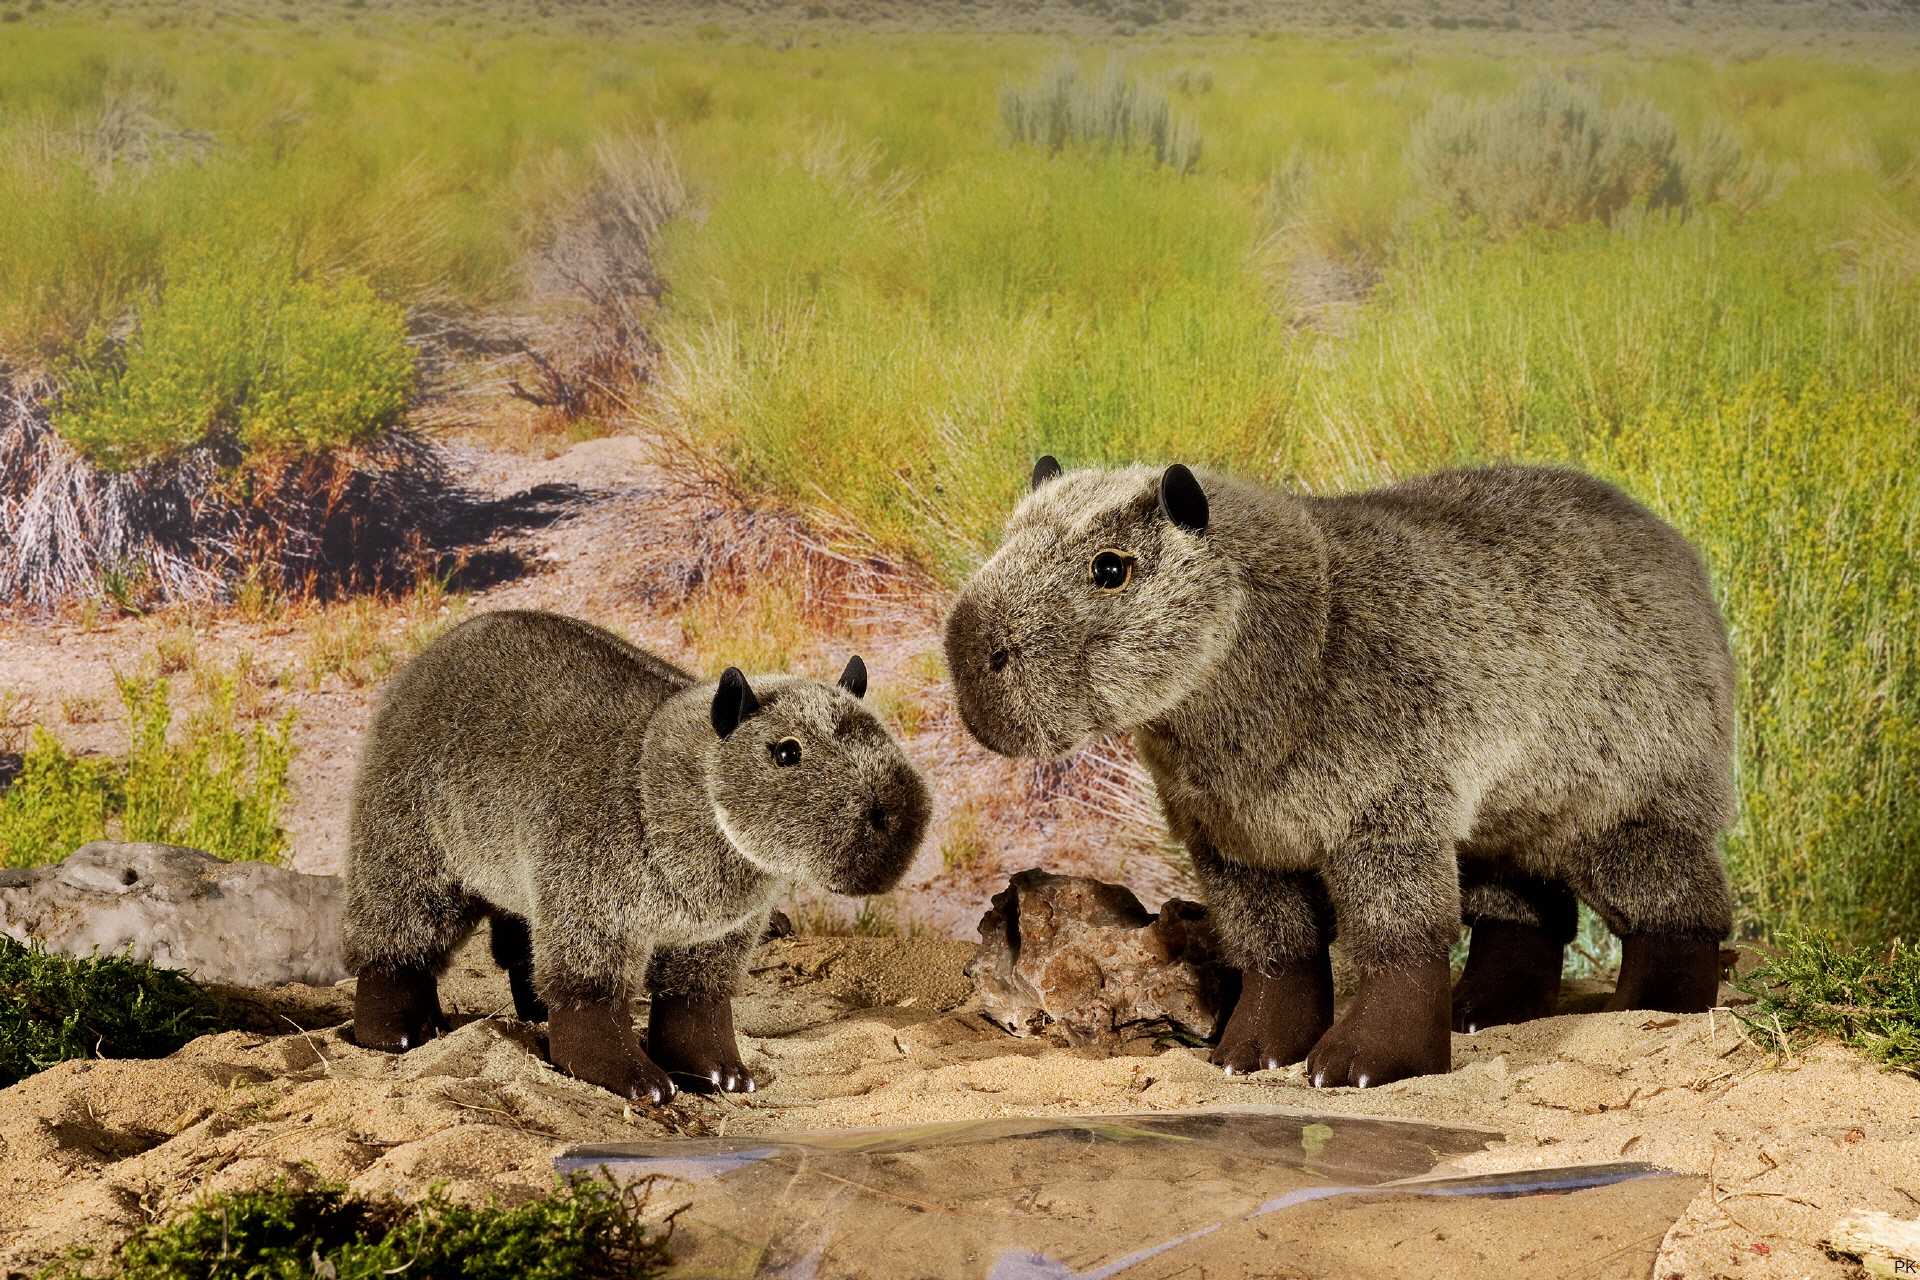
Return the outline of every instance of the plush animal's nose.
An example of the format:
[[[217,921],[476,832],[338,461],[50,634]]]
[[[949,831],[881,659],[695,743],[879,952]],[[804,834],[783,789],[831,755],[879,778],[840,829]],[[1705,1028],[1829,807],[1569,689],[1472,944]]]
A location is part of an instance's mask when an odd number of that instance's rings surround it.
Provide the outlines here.
[[[996,673],[1002,671],[1007,665],[1010,659],[1010,652],[1004,648],[997,648],[990,654],[989,663],[991,670]]]

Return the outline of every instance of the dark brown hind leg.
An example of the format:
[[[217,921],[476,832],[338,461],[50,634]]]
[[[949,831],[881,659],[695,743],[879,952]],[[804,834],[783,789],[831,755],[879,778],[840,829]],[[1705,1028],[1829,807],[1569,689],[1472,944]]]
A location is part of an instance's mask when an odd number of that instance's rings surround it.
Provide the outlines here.
[[[1717,1004],[1720,978],[1719,945],[1722,934],[1698,936],[1670,934],[1629,933],[1622,938],[1622,961],[1615,992],[1606,1005],[1607,1011],[1650,1010],[1684,1013],[1702,1012]]]
[[[528,1023],[548,1022],[549,1014],[533,983],[533,954],[530,925],[523,917],[498,911],[491,915],[489,924],[490,948],[494,960],[506,973],[517,1018]]]
[[[1462,859],[1462,915],[1471,930],[1468,959],[1452,994],[1452,1028],[1469,1034],[1485,1027],[1520,1022],[1551,1015],[1557,1003],[1565,948],[1575,934],[1578,908],[1571,889],[1561,882],[1514,874],[1503,874]]]
[[[390,1052],[404,1052],[449,1029],[437,996],[436,977],[451,951],[471,929],[476,918],[475,904],[453,880],[420,873],[421,858],[409,865],[404,859],[370,857],[357,848],[352,854],[342,938],[344,958],[356,977],[353,1036],[358,1045]]]
[[[362,970],[356,983],[354,1006],[354,1040],[363,1047],[389,1052],[402,1053],[448,1030],[448,1023],[438,1001],[434,971],[426,967],[410,966],[395,968],[377,967]]]
[[[1731,900],[1719,853],[1716,827],[1705,822],[1695,826],[1660,815],[1624,823],[1593,842],[1592,850],[1580,859],[1576,890],[1622,940],[1622,962],[1615,993],[1606,1006],[1609,1011],[1640,1009],[1685,1013],[1703,1012],[1717,1003],[1719,982],[1719,943],[1731,930]]]

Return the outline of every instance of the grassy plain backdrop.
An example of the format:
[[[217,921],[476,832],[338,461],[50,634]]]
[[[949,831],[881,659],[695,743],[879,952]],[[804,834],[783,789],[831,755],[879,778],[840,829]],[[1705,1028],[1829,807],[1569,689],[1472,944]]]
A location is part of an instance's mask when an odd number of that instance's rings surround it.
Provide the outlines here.
[[[1134,36],[1079,49],[1081,80],[1095,86],[1113,61],[1199,142],[1192,165],[1097,141],[1035,146],[1011,138],[1003,96],[1057,74],[1065,45],[1050,35],[895,33],[706,21],[667,31],[346,7],[315,17],[165,8],[158,23],[40,8],[0,30],[0,355],[92,388],[131,375],[142,316],[178,297],[188,316],[222,305],[208,281],[235,273],[368,300],[338,359],[368,369],[376,408],[397,393],[375,305],[418,316],[525,306],[527,261],[548,225],[595,179],[595,144],[615,135],[670,155],[692,198],[653,248],[667,294],[654,322],[664,356],[622,421],[694,447],[735,478],[952,583],[984,552],[1038,452],[1074,465],[1141,459],[1208,462],[1316,491],[1368,484],[1442,465],[1499,459],[1575,463],[1620,481],[1704,547],[1731,623],[1740,667],[1739,821],[1726,849],[1749,918],[1875,939],[1920,930],[1920,484],[1911,460],[1920,414],[1920,65],[1907,47],[1727,55],[1701,41],[1549,40],[1495,32]],[[1592,211],[1493,198],[1528,182],[1491,159],[1462,186],[1436,157],[1545,77],[1616,134],[1652,114],[1655,145],[1625,162],[1635,172],[1670,161],[1687,193]],[[351,392],[325,371],[288,376],[299,405]],[[161,396],[199,366],[171,348],[152,359]],[[72,435],[122,420],[94,413]]]

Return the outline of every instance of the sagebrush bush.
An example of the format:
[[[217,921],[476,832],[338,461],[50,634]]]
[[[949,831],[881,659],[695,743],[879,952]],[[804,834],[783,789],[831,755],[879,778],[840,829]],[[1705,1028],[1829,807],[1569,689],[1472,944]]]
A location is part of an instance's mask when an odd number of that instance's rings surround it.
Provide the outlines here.
[[[200,1278],[325,1276],[335,1280],[376,1280],[397,1276],[483,1280],[636,1280],[660,1274],[668,1260],[666,1231],[642,1219],[643,1191],[624,1191],[583,1175],[559,1184],[547,1194],[514,1205],[456,1203],[434,1188],[420,1202],[358,1195],[335,1183],[302,1188],[282,1184],[212,1196],[171,1220],[142,1227],[114,1253],[100,1260],[82,1252],[41,1273],[49,1280],[196,1280]]]
[[[295,281],[273,262],[216,259],[201,263],[183,256],[156,290],[136,307],[134,331],[122,346],[97,335],[64,368],[66,392],[52,420],[56,430],[98,466],[119,471],[174,457],[202,445],[230,445],[246,455],[281,459],[369,443],[399,420],[413,392],[414,364],[401,309],[381,301],[363,280]]]
[[[1607,105],[1594,90],[1558,76],[1539,76],[1504,98],[1479,103],[1451,95],[1438,101],[1414,131],[1410,149],[1413,169],[1438,203],[1462,215],[1481,218],[1492,234],[1508,235],[1530,226],[1552,228],[1590,220],[1608,220],[1631,208],[1656,210],[1680,207],[1688,201],[1688,181],[1678,133],[1670,119],[1651,104],[1635,99]],[[1723,150],[1718,163],[1729,163]]]
[[[206,708],[189,717],[178,734],[169,734],[174,719],[166,680],[121,677],[118,688],[129,722],[129,751],[119,760],[94,759],[71,752],[42,728],[35,729],[14,783],[0,794],[0,866],[26,866],[58,861],[88,841],[105,838],[182,844],[228,859],[279,860],[286,842],[278,817],[285,801],[291,752],[292,715],[244,728],[235,709],[235,676],[214,678]]]
[[[116,955],[73,959],[20,943],[0,934],[0,1053],[0,1089],[57,1063],[69,1059],[157,1057],[169,1054],[190,1040],[218,1028],[217,1004],[185,975]]]
[[[1001,116],[1008,134],[1014,143],[1040,146],[1055,154],[1071,145],[1122,151],[1143,150],[1159,165],[1183,174],[1193,172],[1199,164],[1202,146],[1200,134],[1190,121],[1174,114],[1165,95],[1141,85],[1116,62],[1110,63],[1098,84],[1083,79],[1077,63],[1068,58],[1026,88],[1005,87],[1001,96]]]

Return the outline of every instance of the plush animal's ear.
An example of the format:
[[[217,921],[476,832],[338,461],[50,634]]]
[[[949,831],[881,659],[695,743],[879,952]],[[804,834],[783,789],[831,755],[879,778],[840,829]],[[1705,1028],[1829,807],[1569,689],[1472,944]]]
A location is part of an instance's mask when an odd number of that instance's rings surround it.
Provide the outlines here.
[[[1044,454],[1037,459],[1031,475],[1031,488],[1035,489],[1062,474],[1062,469],[1057,459],[1052,454]]]
[[[760,705],[745,676],[738,668],[730,667],[723,672],[717,687],[711,709],[711,722],[720,739],[727,739],[738,725],[757,711]]]
[[[867,688],[868,677],[866,667],[860,655],[852,655],[838,680],[839,686],[849,692],[857,699],[862,699]]]
[[[1173,464],[1164,472],[1159,485],[1159,505],[1162,512],[1173,524],[1195,533],[1205,532],[1209,519],[1209,506],[1207,498],[1195,476],[1184,464]]]

